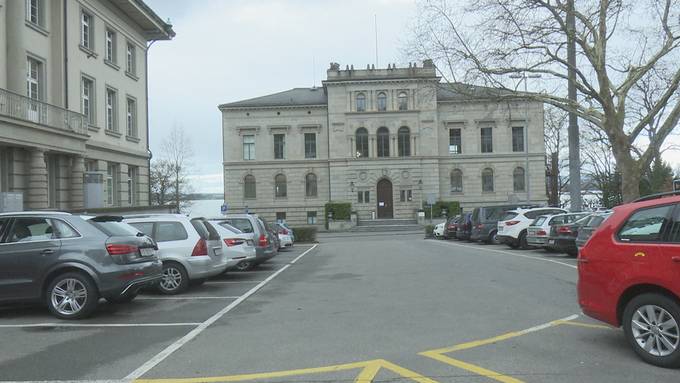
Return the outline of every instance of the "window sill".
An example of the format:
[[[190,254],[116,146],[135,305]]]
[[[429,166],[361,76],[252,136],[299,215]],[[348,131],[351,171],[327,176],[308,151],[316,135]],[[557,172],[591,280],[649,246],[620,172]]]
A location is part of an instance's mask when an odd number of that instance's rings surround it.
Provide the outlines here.
[[[131,142],[138,143],[140,142],[140,138],[132,136],[130,136],[126,135],[125,138],[126,140]]]
[[[98,132],[100,129],[101,128],[93,125],[88,124],[88,130],[91,131]]]
[[[85,53],[86,53],[87,57],[90,58],[95,58],[95,60],[98,56],[98,54],[91,49],[86,47],[81,44],[79,44],[79,49]]]
[[[26,26],[45,36],[49,36],[49,31],[42,26],[38,24],[32,23],[31,21],[27,20],[26,19],[25,24]]]
[[[119,66],[115,63],[109,60],[106,60],[105,58],[104,63],[107,65],[117,71],[120,70],[120,66]]]
[[[126,76],[134,80],[134,81],[138,81],[139,79],[139,77],[133,73],[126,70],[125,73]]]
[[[278,200],[287,200],[287,196],[275,196],[275,199]]]
[[[121,133],[114,131],[106,129],[105,128],[105,133],[106,135],[114,137],[119,138],[122,136]]]

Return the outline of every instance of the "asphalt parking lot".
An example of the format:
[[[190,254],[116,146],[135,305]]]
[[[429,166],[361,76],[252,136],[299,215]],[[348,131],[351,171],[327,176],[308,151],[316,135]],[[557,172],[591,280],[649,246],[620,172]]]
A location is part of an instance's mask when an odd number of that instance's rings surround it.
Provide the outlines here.
[[[239,381],[268,382],[350,381],[485,382],[677,382],[679,372],[646,365],[635,357],[619,329],[612,329],[581,316],[576,300],[576,260],[538,251],[517,251],[498,246],[422,239],[422,235],[387,235],[322,237],[318,246],[296,245],[253,272],[227,274],[175,298],[146,293],[129,305],[110,305],[103,302],[93,318],[69,323],[53,319],[43,308],[32,306],[6,306],[0,308],[0,380],[132,380],[173,383]]]

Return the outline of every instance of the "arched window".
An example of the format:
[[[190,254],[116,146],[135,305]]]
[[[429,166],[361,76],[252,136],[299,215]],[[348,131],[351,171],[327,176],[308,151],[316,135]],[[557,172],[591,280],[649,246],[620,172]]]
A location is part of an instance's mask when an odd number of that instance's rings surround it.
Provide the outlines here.
[[[279,174],[275,176],[275,197],[287,197],[287,183],[286,176],[283,174]]]
[[[390,153],[389,144],[389,131],[386,127],[382,127],[377,130],[377,157],[389,157]]]
[[[450,175],[451,192],[454,193],[459,193],[463,192],[463,174],[461,170],[459,169],[453,169]]]
[[[492,169],[490,168],[485,168],[482,172],[482,192],[493,192],[494,190],[494,174]]]
[[[384,92],[380,92],[377,96],[377,107],[378,111],[386,111],[387,105],[387,96]]]
[[[513,174],[513,190],[516,192],[524,192],[525,190],[525,172],[524,168],[520,167],[518,167],[514,169]]]
[[[366,109],[366,97],[364,93],[359,93],[356,97],[356,111],[360,112],[364,112]]]
[[[317,195],[317,178],[315,174],[314,173],[310,173],[306,175],[305,180],[305,185],[306,197],[316,197]]]
[[[256,197],[256,181],[254,176],[249,174],[244,177],[244,199],[255,199]]]
[[[408,96],[406,92],[400,92],[398,95],[398,109],[401,110],[407,110],[408,108]]]
[[[356,142],[356,158],[368,158],[369,154],[368,137],[368,131],[363,127],[356,130],[355,136]]]
[[[404,127],[399,128],[398,133],[398,155],[401,157],[411,156],[410,145],[410,132],[409,128],[404,126]]]

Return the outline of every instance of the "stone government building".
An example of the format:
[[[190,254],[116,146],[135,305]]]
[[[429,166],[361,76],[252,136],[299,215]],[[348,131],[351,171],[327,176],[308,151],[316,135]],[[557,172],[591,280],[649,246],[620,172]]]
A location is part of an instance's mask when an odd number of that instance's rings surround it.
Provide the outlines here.
[[[292,224],[324,224],[324,206],[327,201],[350,202],[361,220],[376,218],[413,218],[421,205],[432,194],[438,200],[459,201],[465,211],[483,204],[498,204],[516,201],[546,202],[544,143],[544,113],[542,104],[520,98],[511,93],[460,84],[443,84],[431,60],[425,60],[422,65],[410,64],[406,69],[390,65],[385,69],[366,68],[360,70],[331,63],[322,87],[300,88],[246,100],[219,105],[222,113],[225,199],[231,213],[249,210],[271,220],[284,219]]]

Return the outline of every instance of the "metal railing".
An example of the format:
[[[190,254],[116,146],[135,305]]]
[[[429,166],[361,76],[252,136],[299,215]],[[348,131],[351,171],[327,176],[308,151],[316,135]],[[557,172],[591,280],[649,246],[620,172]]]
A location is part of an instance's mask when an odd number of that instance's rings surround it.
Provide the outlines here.
[[[0,88],[0,115],[35,123],[59,130],[81,134],[87,134],[87,122],[86,118],[83,114],[75,112],[34,99]]]

